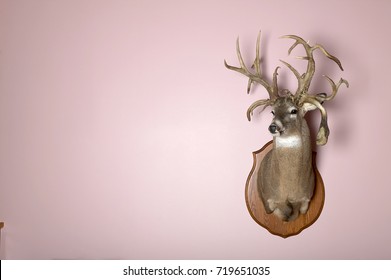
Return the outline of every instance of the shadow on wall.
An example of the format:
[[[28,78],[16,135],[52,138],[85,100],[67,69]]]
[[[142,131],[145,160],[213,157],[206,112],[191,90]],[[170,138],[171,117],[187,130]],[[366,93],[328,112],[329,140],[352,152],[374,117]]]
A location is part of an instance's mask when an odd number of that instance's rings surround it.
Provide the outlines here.
[[[6,236],[1,232],[3,231],[2,226],[3,228],[3,222],[1,226],[0,224],[0,260],[4,260],[6,259],[5,252],[6,252],[5,249],[5,240],[4,236]]]

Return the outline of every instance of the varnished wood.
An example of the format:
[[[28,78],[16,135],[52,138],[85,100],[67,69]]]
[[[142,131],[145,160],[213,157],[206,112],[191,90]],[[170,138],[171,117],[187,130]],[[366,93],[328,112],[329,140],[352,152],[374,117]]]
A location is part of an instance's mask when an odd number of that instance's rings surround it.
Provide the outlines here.
[[[313,164],[316,182],[313,196],[306,214],[300,214],[296,220],[289,222],[284,222],[273,214],[267,214],[262,201],[258,195],[257,180],[260,164],[267,152],[271,150],[273,146],[273,141],[270,141],[261,149],[253,153],[254,163],[251,171],[247,179],[245,192],[247,208],[250,214],[255,221],[271,233],[285,238],[298,234],[303,230],[313,224],[318,218],[323,208],[325,197],[324,185],[320,174],[316,167],[315,152],[313,152]]]

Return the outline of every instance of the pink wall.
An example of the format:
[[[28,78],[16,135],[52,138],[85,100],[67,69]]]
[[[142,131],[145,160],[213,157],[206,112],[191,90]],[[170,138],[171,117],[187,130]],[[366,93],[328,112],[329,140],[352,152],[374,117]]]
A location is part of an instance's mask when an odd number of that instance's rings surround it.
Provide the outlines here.
[[[0,258],[5,259],[204,259],[334,259],[354,259],[391,258],[391,189],[388,181],[391,134],[387,110],[391,101],[388,82],[391,57],[389,32],[391,1],[370,1],[223,1],[67,0],[0,0],[0,220],[6,222],[1,234]],[[280,58],[287,59],[286,52],[292,42],[277,37],[292,33],[323,44],[342,61],[345,70],[342,74],[336,66],[319,55],[318,75],[329,74],[336,80],[343,76],[352,84],[349,89],[342,88],[336,99],[327,105],[331,133],[328,145],[318,148],[318,166],[325,182],[327,202],[318,221],[299,235],[285,240],[270,234],[254,222],[247,211],[244,198],[245,181],[252,165],[252,151],[259,149],[270,137],[266,128],[272,117],[266,112],[248,123],[245,116],[248,105],[266,94],[260,87],[250,95],[245,95],[246,79],[224,68],[223,59],[236,65],[235,40],[240,35],[243,54],[249,63],[253,58],[255,40],[259,29],[264,30],[265,72],[269,76]],[[284,68],[279,76],[289,87],[296,85]],[[314,82],[314,90],[328,89],[327,81],[320,78]]]

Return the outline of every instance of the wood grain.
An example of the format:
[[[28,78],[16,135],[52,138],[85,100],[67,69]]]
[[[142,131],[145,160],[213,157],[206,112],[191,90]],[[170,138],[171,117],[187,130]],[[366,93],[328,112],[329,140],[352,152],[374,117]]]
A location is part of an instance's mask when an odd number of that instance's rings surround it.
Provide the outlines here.
[[[245,194],[247,207],[250,214],[255,221],[271,233],[285,238],[299,234],[301,231],[310,226],[317,220],[320,215],[323,208],[325,197],[324,185],[320,174],[316,167],[316,153],[313,151],[313,163],[316,183],[315,186],[314,194],[309,205],[309,208],[306,214],[300,214],[296,220],[289,222],[284,222],[273,214],[267,214],[262,201],[259,196],[257,188],[257,180],[260,164],[267,152],[271,150],[273,141],[270,141],[264,145],[261,149],[253,153],[254,163],[246,183]]]

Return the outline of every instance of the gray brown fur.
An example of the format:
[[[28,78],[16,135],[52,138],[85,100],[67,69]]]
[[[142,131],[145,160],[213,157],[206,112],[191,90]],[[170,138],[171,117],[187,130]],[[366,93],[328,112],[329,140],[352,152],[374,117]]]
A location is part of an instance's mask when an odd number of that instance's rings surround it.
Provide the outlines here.
[[[297,218],[299,213],[303,214],[307,212],[309,202],[313,195],[315,180],[312,162],[312,153],[309,128],[304,118],[305,110],[303,109],[299,110],[292,100],[288,97],[277,99],[273,107],[275,113],[272,124],[279,123],[278,128],[274,136],[273,149],[269,151],[261,163],[258,179],[258,191],[265,207],[266,212],[275,214],[284,221],[291,221]],[[292,107],[297,109],[297,114],[291,114]],[[293,139],[292,144],[288,139]]]

